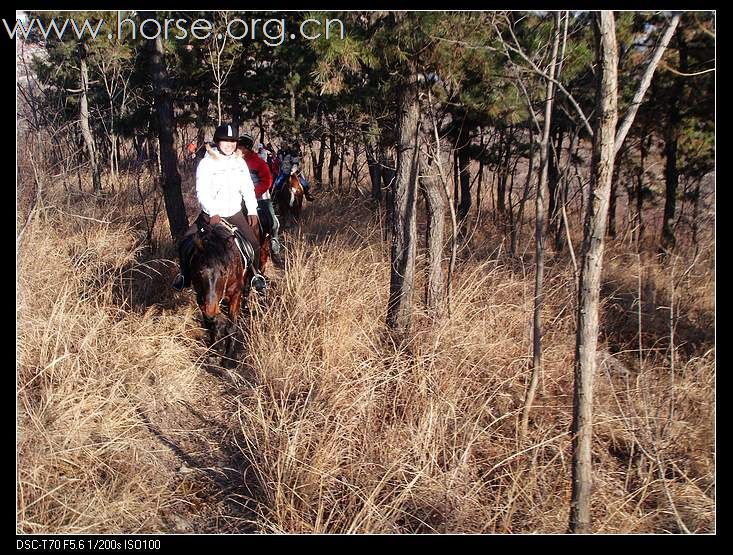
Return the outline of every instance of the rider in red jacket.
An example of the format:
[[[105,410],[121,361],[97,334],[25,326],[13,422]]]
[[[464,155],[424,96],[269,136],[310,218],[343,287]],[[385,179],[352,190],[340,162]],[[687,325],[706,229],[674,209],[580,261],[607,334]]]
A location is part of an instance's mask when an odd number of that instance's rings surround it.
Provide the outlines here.
[[[279,222],[275,214],[270,194],[272,183],[272,176],[268,164],[253,149],[254,141],[251,135],[246,134],[239,137],[238,146],[243,153],[245,161],[249,169],[252,180],[255,186],[255,193],[257,200],[257,211],[261,222],[266,226],[266,222],[271,221],[270,230],[271,251],[276,259],[280,252],[280,242],[278,238]]]

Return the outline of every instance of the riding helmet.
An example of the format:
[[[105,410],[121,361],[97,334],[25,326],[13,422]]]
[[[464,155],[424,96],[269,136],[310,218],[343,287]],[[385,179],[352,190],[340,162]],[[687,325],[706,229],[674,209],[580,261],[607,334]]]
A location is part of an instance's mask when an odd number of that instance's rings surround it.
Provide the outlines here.
[[[241,135],[238,140],[238,145],[243,147],[247,149],[252,149],[252,148],[254,144],[254,140],[253,138],[250,134],[246,133],[242,135]]]
[[[214,141],[237,141],[238,137],[238,131],[237,126],[230,123],[226,124],[223,124],[217,127],[214,134]]]

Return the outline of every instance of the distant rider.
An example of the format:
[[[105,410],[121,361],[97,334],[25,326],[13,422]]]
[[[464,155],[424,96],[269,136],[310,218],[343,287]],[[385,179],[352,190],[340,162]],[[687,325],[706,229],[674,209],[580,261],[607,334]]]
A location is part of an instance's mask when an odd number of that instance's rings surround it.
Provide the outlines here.
[[[269,231],[271,244],[271,251],[276,259],[280,253],[281,247],[278,236],[279,222],[275,214],[270,194],[272,183],[272,175],[266,161],[253,150],[254,140],[252,136],[247,133],[239,137],[238,146],[242,150],[246,164],[249,168],[251,177],[254,184],[257,201],[258,214],[261,222],[271,222]]]

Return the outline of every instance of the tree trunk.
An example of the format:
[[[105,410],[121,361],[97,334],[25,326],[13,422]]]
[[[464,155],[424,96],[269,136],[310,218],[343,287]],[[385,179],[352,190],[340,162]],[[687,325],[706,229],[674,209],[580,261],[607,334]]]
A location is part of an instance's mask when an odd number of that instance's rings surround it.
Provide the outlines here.
[[[318,157],[315,166],[315,180],[319,187],[323,187],[323,167],[325,156],[326,134],[325,132],[321,134],[319,144],[319,148]]]
[[[476,188],[476,226],[478,226],[480,222],[481,207],[482,195],[482,185],[484,173],[484,165],[483,161],[480,161],[478,171],[478,180]]]
[[[466,238],[467,227],[468,223],[468,215],[471,207],[470,174],[470,162],[469,153],[470,139],[468,122],[464,119],[461,123],[461,131],[459,135],[459,142],[457,151],[458,155],[458,164],[460,188],[460,202],[458,206],[459,234],[462,238]]]
[[[698,178],[694,191],[693,202],[693,210],[692,233],[692,243],[695,248],[696,252],[699,246],[699,223],[700,201],[701,186],[702,178]]]
[[[670,124],[666,134],[664,151],[665,157],[665,196],[664,215],[661,239],[661,250],[668,251],[674,249],[676,242],[674,231],[674,218],[676,210],[676,197],[679,177],[677,166],[677,158],[678,142],[675,122],[675,124]],[[679,111],[675,100],[674,107],[670,113],[670,120],[677,120]]]
[[[259,114],[257,119],[259,131],[259,142],[263,144],[265,144],[265,127],[264,127],[261,114]]]
[[[207,126],[209,119],[208,114],[211,97],[209,93],[209,88],[203,84],[198,88],[197,99],[197,114],[196,118],[197,134],[197,145],[203,144],[205,137],[205,127]]]
[[[394,207],[393,192],[393,186],[396,179],[396,164],[393,154],[385,152],[387,147],[383,144],[380,144],[380,148],[378,152],[378,158],[382,167],[382,180],[385,193],[385,202],[387,209],[387,218],[386,225],[388,230],[392,230],[393,226]],[[388,237],[388,232],[385,231],[384,235],[385,239]]]
[[[454,211],[458,212],[458,206],[460,197],[459,186],[459,173],[458,152],[455,148],[453,151],[453,176],[454,194],[453,199]]]
[[[559,167],[562,144],[564,137],[564,132],[562,128],[558,127],[556,132],[551,135],[550,149],[548,155],[548,214],[547,233],[550,237],[555,230],[562,227],[559,215],[559,201],[560,193],[559,189],[560,175]]]
[[[123,141],[118,137],[117,136],[115,141],[116,147],[116,152],[115,156],[116,162],[116,168],[118,174],[119,172],[119,162],[122,157],[121,154],[121,146]]]
[[[135,151],[136,161],[138,163],[142,162],[143,156],[143,140],[139,134],[133,134],[133,147]]]
[[[480,139],[480,144],[481,148],[480,153],[478,173],[478,179],[476,189],[476,203],[477,209],[476,214],[476,226],[478,226],[481,209],[482,181],[483,182],[485,162],[484,161],[486,153],[485,152],[484,135],[483,130],[479,127]]]
[[[507,218],[507,204],[506,197],[507,185],[510,175],[510,166],[511,152],[514,130],[513,126],[509,126],[504,135],[505,142],[503,144],[502,157],[503,162],[500,162],[501,166],[499,182],[497,190],[497,210],[500,222],[505,222],[501,225],[504,226]]]
[[[352,155],[351,174],[352,180],[356,187],[358,188],[360,184],[360,167],[358,162],[360,154],[360,145],[357,139],[355,137],[352,143]]]
[[[569,222],[567,222],[566,213],[564,209],[568,201],[568,176],[570,168],[572,164],[572,154],[578,141],[579,133],[579,129],[572,134],[568,148],[568,162],[564,168],[560,176],[559,193],[560,215],[561,219],[555,229],[554,246],[555,252],[562,252],[564,245],[566,232],[565,231],[566,223],[569,228]],[[558,150],[558,158],[560,155],[561,150]]]
[[[447,203],[443,189],[433,175],[429,175],[421,179],[422,189],[426,205],[426,209],[428,218],[426,232],[427,265],[426,272],[427,276],[425,292],[425,302],[428,313],[436,321],[442,317],[445,298],[445,289],[442,265],[445,230],[445,219]]]
[[[289,69],[289,75],[288,86],[290,101],[290,116],[294,123],[296,117],[296,102],[295,87],[293,81],[292,69]]]
[[[116,177],[118,171],[117,148],[117,139],[115,130],[114,109],[113,97],[110,95],[109,101],[110,119],[109,137],[110,143],[109,161],[110,175],[112,178]],[[111,182],[114,183],[114,178]]]
[[[543,133],[540,146],[540,175],[536,192],[535,259],[536,263],[533,322],[533,365],[532,374],[524,405],[519,440],[523,440],[527,433],[529,413],[534,399],[542,368],[541,363],[541,350],[542,324],[541,315],[543,295],[544,255],[544,189],[548,179],[549,161],[551,157],[549,151],[552,119],[554,80],[559,42],[560,11],[555,13],[554,38],[549,74],[547,81]]]
[[[151,75],[154,93],[158,124],[159,147],[164,198],[171,234],[174,240],[180,239],[189,226],[181,191],[181,180],[177,166],[177,159],[173,144],[173,109],[164,56],[163,44],[159,35],[155,40],[148,41]],[[141,12],[141,18],[154,18],[154,14],[150,12]]]
[[[328,172],[329,178],[329,186],[331,190],[333,190],[334,184],[334,169],[338,162],[338,157],[336,153],[335,138],[335,126],[332,121],[331,128],[329,138],[329,155],[330,153],[329,162]]]
[[[87,45],[81,42],[78,47],[80,62],[80,80],[81,84],[80,111],[80,124],[82,135],[89,160],[92,177],[93,191],[98,193],[101,189],[101,182],[93,136],[91,130],[89,117],[88,94],[88,70],[86,62],[87,52]]]
[[[368,166],[372,186],[371,189],[371,198],[376,204],[380,203],[382,198],[381,189],[381,168],[375,152],[375,141],[369,137],[368,133],[364,132],[364,148]]]
[[[532,129],[530,126],[529,131],[529,153],[528,168],[525,185],[522,197],[520,201],[519,207],[516,219],[511,229],[511,242],[510,251],[513,256],[516,256],[518,251],[518,240],[519,234],[523,225],[523,217],[524,207],[529,195],[531,187],[531,178],[533,174],[534,152],[535,150]]]
[[[668,121],[664,136],[665,146],[664,150],[665,156],[665,182],[666,188],[664,214],[660,250],[668,252],[674,249],[676,244],[674,229],[674,219],[676,208],[676,199],[679,177],[677,164],[678,146],[681,116],[679,104],[683,94],[685,76],[676,76],[675,89],[668,112]],[[676,38],[678,43],[680,66],[680,73],[688,73],[687,50],[682,30],[677,29]]]
[[[597,57],[600,80],[596,95],[596,118],[593,141],[590,188],[585,219],[578,298],[576,344],[575,348],[572,459],[572,491],[569,530],[573,533],[589,533],[593,530],[591,524],[592,450],[592,432],[593,380],[596,369],[596,350],[598,334],[598,319],[600,284],[607,217],[615,150],[614,145],[617,120],[617,72],[618,58],[613,11],[603,11],[594,15],[594,30],[596,37]]]
[[[242,114],[241,101],[238,87],[234,86],[235,87],[230,87],[230,95],[231,117],[230,121],[239,128],[242,122],[241,117]]]
[[[643,134],[640,144],[640,163],[637,175],[636,198],[637,224],[637,249],[640,253],[643,240],[644,232],[643,207],[644,187],[644,178],[646,157],[650,143],[645,134]]]
[[[394,181],[392,198],[393,208],[391,258],[390,292],[387,310],[387,326],[399,343],[409,337],[414,296],[414,280],[416,249],[416,199],[419,158],[418,151],[419,113],[417,75],[414,64],[410,63],[405,82],[398,94],[398,115],[397,164],[396,178]]]
[[[342,144],[341,144],[339,160],[339,167],[338,188],[340,192],[342,189],[342,183],[345,155],[346,137],[344,136]]]
[[[616,238],[616,210],[618,194],[618,186],[620,159],[622,157],[618,156],[619,163],[615,164],[612,179],[610,196],[609,207],[608,224],[607,233],[610,238]]]
[[[505,162],[506,151],[509,147],[508,140],[505,140],[507,132],[502,130],[500,141],[499,165],[497,179],[497,191],[496,210],[497,220],[501,222],[505,218],[506,208],[505,198],[506,194],[506,185],[508,177],[508,168]]]
[[[146,162],[150,169],[157,174],[161,171],[160,167],[158,150],[157,146],[159,129],[159,125],[156,108],[152,105],[148,126],[146,140],[145,142],[147,159]]]

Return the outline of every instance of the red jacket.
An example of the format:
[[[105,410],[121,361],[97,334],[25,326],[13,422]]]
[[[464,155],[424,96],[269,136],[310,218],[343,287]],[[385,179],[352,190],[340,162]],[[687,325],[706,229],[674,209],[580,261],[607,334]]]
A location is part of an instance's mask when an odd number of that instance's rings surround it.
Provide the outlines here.
[[[267,163],[257,154],[250,150],[244,149],[244,159],[250,171],[255,188],[255,194],[258,199],[269,190],[272,184],[272,175]]]

